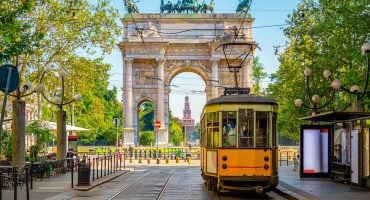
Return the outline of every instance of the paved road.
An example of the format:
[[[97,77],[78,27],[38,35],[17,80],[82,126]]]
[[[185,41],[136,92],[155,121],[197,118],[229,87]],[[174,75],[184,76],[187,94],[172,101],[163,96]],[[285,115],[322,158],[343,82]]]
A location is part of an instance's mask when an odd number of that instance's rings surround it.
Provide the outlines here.
[[[238,199],[284,199],[284,198],[275,193],[271,192],[264,195],[258,195],[247,193],[235,193],[225,192],[220,196],[216,196],[214,193],[207,190],[200,175],[200,167],[192,166],[171,166],[167,167],[147,166],[137,166],[134,171],[125,174],[111,181],[97,187],[89,191],[79,193],[73,200],[84,200],[89,198],[94,200],[123,199],[134,199],[147,200],[160,199],[164,200],[205,199],[235,200]]]

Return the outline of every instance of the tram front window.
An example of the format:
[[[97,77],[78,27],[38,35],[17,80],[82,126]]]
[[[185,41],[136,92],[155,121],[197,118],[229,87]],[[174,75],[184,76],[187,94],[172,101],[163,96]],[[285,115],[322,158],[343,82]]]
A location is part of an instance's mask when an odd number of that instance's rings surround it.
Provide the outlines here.
[[[239,112],[239,142],[238,146],[244,148],[242,147],[253,148],[254,146],[254,113],[253,109],[240,109]]]
[[[236,112],[222,112],[222,129],[223,141],[222,146],[225,147],[236,147],[237,140],[236,135]]]

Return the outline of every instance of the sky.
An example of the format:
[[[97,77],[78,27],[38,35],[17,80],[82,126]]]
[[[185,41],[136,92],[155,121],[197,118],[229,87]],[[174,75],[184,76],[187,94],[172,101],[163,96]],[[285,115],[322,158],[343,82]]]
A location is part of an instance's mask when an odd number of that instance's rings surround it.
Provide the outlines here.
[[[278,57],[275,53],[275,47],[278,47],[279,52],[282,52],[286,43],[286,38],[283,33],[283,28],[287,27],[286,22],[287,16],[297,9],[297,6],[300,0],[254,0],[251,5],[250,12],[253,18],[255,18],[253,25],[252,33],[255,41],[258,43],[261,50],[257,50],[256,54],[259,58],[264,67],[264,71],[270,74],[274,73],[279,67]],[[204,91],[205,85],[204,81],[197,75],[193,73],[181,73],[174,78],[171,83],[171,87],[170,100],[170,109],[175,117],[182,118],[184,106],[185,96],[189,96],[190,108],[192,111],[192,118],[199,122],[202,109],[206,101],[205,94],[198,91]],[[118,97],[120,101],[122,93],[120,89],[122,86],[122,55],[117,47],[108,57],[104,60],[112,65],[110,84],[111,87],[116,86],[119,92]],[[234,13],[240,0],[215,0],[215,13]],[[137,4],[140,13],[160,13],[160,0],[138,0]],[[119,11],[120,16],[123,16],[126,12],[124,7],[123,0],[111,0],[111,4]],[[262,87],[267,87],[269,79],[262,80]],[[170,0],[174,3],[178,0]],[[210,0],[205,0],[208,4]],[[121,26],[119,19],[117,20]],[[274,26],[272,27],[265,27],[267,26]]]

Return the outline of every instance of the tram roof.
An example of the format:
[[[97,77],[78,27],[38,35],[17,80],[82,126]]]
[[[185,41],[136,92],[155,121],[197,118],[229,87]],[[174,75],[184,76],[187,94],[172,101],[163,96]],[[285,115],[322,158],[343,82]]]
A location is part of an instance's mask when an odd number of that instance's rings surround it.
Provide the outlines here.
[[[260,104],[264,104],[277,105],[276,101],[272,99],[266,97],[254,95],[242,94],[243,95],[238,94],[240,95],[224,95],[214,99],[209,100],[206,104],[207,105],[218,104],[237,103],[243,103]]]

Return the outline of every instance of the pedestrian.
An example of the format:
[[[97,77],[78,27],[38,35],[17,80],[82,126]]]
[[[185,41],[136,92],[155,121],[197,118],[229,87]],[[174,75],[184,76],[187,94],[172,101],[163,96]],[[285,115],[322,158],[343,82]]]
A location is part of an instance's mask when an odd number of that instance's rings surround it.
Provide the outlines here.
[[[297,156],[293,158],[294,162],[294,169],[292,170],[297,171],[298,171],[299,167],[299,154],[297,154]]]

